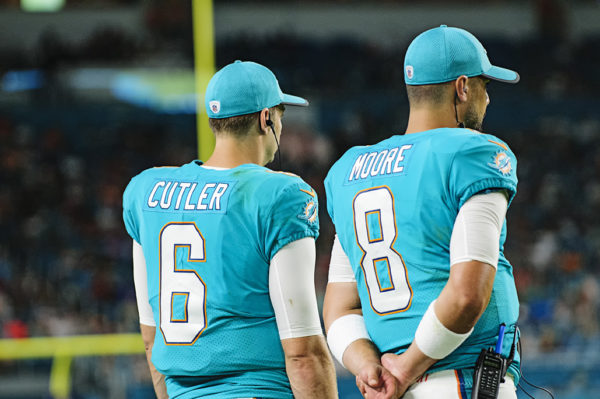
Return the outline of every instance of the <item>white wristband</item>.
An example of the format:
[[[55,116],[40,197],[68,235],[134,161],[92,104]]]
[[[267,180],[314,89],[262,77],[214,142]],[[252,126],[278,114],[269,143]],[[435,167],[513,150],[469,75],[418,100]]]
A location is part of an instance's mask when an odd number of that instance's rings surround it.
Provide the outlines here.
[[[459,346],[469,337],[473,330],[463,334],[456,333],[448,329],[440,322],[435,313],[434,307],[435,299],[425,313],[416,331],[414,340],[416,344],[423,353],[429,357],[435,359],[440,359],[444,358],[454,351]]]
[[[327,341],[330,349],[334,357],[343,365],[343,354],[350,344],[359,339],[364,339],[371,340],[365,325],[363,316],[355,314],[348,314],[337,319],[330,325],[327,336]]]

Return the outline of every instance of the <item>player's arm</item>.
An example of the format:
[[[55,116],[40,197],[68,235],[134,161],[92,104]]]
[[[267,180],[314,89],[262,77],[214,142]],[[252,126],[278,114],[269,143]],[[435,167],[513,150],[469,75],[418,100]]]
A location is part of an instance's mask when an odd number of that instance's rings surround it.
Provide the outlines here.
[[[280,249],[272,259],[269,272],[269,290],[283,349],[285,356],[286,370],[295,398],[338,398],[334,366],[323,336],[319,316],[314,285],[315,251],[314,237],[307,237],[288,244]]]
[[[388,371],[383,369],[380,359],[380,352],[370,339],[363,319],[360,299],[358,294],[356,282],[348,257],[344,252],[336,235],[332,250],[329,273],[329,278],[324,303],[323,313],[329,347],[338,361],[356,377],[357,386],[364,396],[367,386],[377,393],[372,397],[390,398],[398,395],[394,379]]]
[[[156,327],[140,324],[141,333],[144,343],[147,362],[149,367],[155,392],[158,399],[168,399],[164,376],[155,368],[151,360]]]
[[[133,252],[134,280],[137,302],[140,319],[140,329],[145,349],[146,357],[150,371],[154,388],[158,399],[168,399],[164,376],[154,366],[151,359],[156,329],[152,310],[149,304],[148,297],[146,262],[141,245],[133,239]]]
[[[451,353],[467,339],[487,305],[491,296],[499,254],[499,240],[504,219],[508,204],[507,197],[503,191],[472,196],[461,208],[455,222],[450,245],[450,254],[451,266],[449,279],[439,296],[427,310],[417,329],[413,342],[407,350],[400,356],[388,354],[384,355],[382,362],[400,381],[404,385],[408,386],[438,360],[447,356]]]

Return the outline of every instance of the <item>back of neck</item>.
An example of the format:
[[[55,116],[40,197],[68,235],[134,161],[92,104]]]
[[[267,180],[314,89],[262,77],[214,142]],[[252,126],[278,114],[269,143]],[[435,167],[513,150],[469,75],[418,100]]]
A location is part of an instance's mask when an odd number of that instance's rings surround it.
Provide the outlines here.
[[[255,141],[250,139],[246,140],[240,140],[230,136],[216,138],[215,149],[204,165],[211,167],[233,168],[245,164],[256,164],[261,165],[263,164],[259,145]]]
[[[441,108],[418,108],[410,110],[409,119],[405,134],[416,133],[441,128],[452,128],[457,127],[457,123],[453,114],[453,113]]]

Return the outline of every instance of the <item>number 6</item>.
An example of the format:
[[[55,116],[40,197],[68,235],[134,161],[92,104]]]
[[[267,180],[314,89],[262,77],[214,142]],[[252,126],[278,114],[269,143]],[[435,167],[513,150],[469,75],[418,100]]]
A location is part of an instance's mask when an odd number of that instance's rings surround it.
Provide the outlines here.
[[[167,345],[193,345],[206,327],[206,287],[204,282],[195,270],[178,268],[177,256],[178,248],[188,248],[187,262],[205,262],[205,242],[202,235],[194,223],[180,222],[173,222],[164,226],[160,234],[160,329]],[[184,318],[174,318],[173,306],[177,297],[184,302]]]

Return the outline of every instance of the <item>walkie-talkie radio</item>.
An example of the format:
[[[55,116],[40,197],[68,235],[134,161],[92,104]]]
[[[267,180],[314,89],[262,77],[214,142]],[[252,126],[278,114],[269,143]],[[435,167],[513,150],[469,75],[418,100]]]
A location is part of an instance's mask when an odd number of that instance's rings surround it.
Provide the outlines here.
[[[472,399],[497,399],[498,396],[500,383],[502,382],[504,373],[506,360],[499,354],[494,352],[493,348],[483,349],[478,358],[473,379],[473,384]]]
[[[501,352],[505,328],[505,324],[501,323],[499,331],[499,335],[495,350],[494,348],[482,349],[476,363],[473,381],[472,399],[497,399],[500,385],[504,380],[505,373],[508,367],[509,360],[502,357]]]

